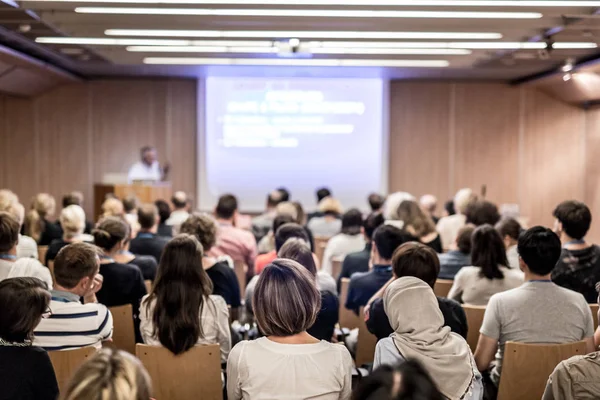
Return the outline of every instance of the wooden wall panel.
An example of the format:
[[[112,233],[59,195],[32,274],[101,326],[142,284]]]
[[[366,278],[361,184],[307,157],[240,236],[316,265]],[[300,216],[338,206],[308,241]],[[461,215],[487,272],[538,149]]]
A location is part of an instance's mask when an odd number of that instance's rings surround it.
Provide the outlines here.
[[[592,211],[593,221],[588,237],[598,243],[600,242],[600,162],[600,106],[586,112],[586,154],[585,159],[586,163],[585,176],[585,201]]]

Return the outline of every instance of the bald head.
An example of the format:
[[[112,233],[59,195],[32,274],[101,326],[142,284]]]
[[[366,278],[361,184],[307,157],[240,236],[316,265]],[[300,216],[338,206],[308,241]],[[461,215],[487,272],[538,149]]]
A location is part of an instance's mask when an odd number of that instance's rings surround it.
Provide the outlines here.
[[[278,204],[282,202],[283,198],[282,192],[278,190],[272,190],[274,191],[270,192],[267,198],[267,208],[271,209],[277,207]]]
[[[182,191],[178,191],[173,194],[173,195],[171,200],[176,210],[184,209],[187,208],[188,201],[186,193]]]

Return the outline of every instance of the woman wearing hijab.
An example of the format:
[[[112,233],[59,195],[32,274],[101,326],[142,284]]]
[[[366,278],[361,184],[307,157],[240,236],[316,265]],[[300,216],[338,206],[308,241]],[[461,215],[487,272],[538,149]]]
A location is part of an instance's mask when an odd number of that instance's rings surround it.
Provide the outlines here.
[[[451,400],[481,400],[483,396],[482,378],[477,370],[473,356],[465,340],[457,334],[451,333],[451,329],[444,325],[444,319],[433,291],[426,283],[416,277],[402,277],[390,284],[384,293],[384,308],[394,332],[390,337],[379,341],[376,348],[373,369],[386,364],[391,365],[401,363],[408,359],[418,360],[432,377],[444,397]]]

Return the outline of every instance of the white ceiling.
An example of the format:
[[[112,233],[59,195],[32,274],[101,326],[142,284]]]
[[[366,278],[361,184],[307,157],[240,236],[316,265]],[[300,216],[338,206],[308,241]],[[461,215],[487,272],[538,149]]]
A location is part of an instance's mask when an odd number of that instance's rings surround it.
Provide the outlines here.
[[[31,31],[18,33],[32,40],[44,37],[115,39],[162,39],[200,41],[202,52],[190,52],[191,48],[178,48],[173,52],[159,52],[155,49],[138,48],[136,52],[128,51],[126,45],[42,44],[46,48],[68,60],[70,68],[84,75],[154,75],[199,76],[206,74],[239,74],[241,70],[250,74],[350,76],[362,75],[401,78],[444,78],[512,80],[556,68],[568,58],[579,60],[594,58],[600,52],[599,48],[577,49],[555,49],[545,56],[538,49],[516,50],[473,49],[473,42],[486,42],[490,48],[498,45],[492,42],[545,42],[548,34],[555,43],[571,42],[600,43],[600,2],[562,2],[581,6],[553,7],[541,5],[553,2],[526,1],[529,6],[474,6],[470,5],[432,6],[437,0],[394,1],[390,0],[307,0],[271,0],[265,5],[253,0],[154,0],[56,1],[39,1],[18,1],[18,6],[32,11],[41,21],[31,24]],[[282,56],[264,49],[272,44],[259,43],[261,49],[229,49],[237,45],[231,41],[243,40],[288,42],[290,32],[267,34],[263,37],[247,38],[242,34],[237,37],[230,31],[295,31],[410,32],[499,33],[503,38],[490,40],[430,39],[365,39],[361,33],[354,39],[327,39],[318,35],[300,40],[302,56]],[[524,19],[496,18],[434,18],[430,16],[422,18],[361,17],[373,11],[379,12],[392,11],[542,13],[542,18]],[[363,42],[343,45],[333,52],[367,53],[380,52],[383,47],[387,53],[406,53],[406,42],[421,42],[423,47],[450,47],[465,54],[307,54],[316,48],[308,43],[314,41]],[[131,34],[106,36],[106,29],[175,30],[218,31],[227,38],[190,36],[174,37],[163,36],[147,37]],[[75,12],[78,7],[153,8],[155,13],[165,12],[176,13],[184,9],[213,15],[141,15],[105,13],[94,14]],[[292,10],[293,16],[237,16],[220,14],[247,13],[233,10]],[[448,66],[426,67],[389,66],[379,69],[378,64],[398,64],[398,60],[425,60]],[[149,62],[254,64],[249,66],[148,65],[144,61]],[[256,59],[271,59],[266,63],[319,63],[319,68],[262,66],[264,62]],[[20,20],[4,18],[0,8],[0,25],[18,31]],[[322,64],[354,64],[366,59],[375,66],[334,68]],[[337,11],[352,12],[363,11],[352,17],[322,16]],[[489,0],[464,2],[470,4],[515,4],[515,2]],[[297,16],[302,13],[314,14],[318,16]],[[163,58],[179,58],[177,62]],[[442,0],[436,4],[448,4]]]

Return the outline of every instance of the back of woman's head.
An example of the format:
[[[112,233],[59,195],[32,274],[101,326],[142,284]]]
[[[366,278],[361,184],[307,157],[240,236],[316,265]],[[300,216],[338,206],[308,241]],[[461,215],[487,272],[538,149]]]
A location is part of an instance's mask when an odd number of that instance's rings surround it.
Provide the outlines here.
[[[71,205],[67,207],[62,209],[60,216],[60,221],[63,232],[65,238],[72,238],[80,235],[84,232],[85,228],[85,212],[80,206],[76,205]]]
[[[5,189],[0,189],[0,211],[8,211],[11,207],[14,204],[19,202],[18,196],[13,192],[11,190]]]
[[[125,352],[108,348],[104,348],[78,369],[70,381],[65,392],[61,396],[60,400],[150,400],[152,391],[150,377],[138,359]]]
[[[472,265],[476,266],[480,268],[480,275],[489,279],[502,279],[504,276],[499,267],[508,265],[505,246],[499,233],[490,225],[486,224],[475,229],[472,235],[472,244],[471,255]]]
[[[342,223],[341,232],[345,234],[352,235],[357,235],[361,233],[361,229],[363,225],[363,221],[362,214],[358,209],[354,208],[344,213],[342,217]]]
[[[199,337],[203,336],[199,315],[207,297],[212,293],[212,284],[202,265],[203,250],[201,244],[194,236],[187,234],[180,234],[169,241],[165,247],[157,270],[157,274],[150,294],[146,301],[148,305],[155,301],[152,319],[154,326],[154,335],[158,337],[161,344],[175,354],[183,353],[195,345]]]
[[[25,216],[25,234],[31,237],[38,242],[40,241],[41,235],[45,229],[45,220],[53,215],[54,216],[56,204],[54,198],[50,195],[46,193],[41,193],[33,197],[30,209]]]
[[[158,210],[159,217],[160,219],[160,223],[163,224],[169,219],[171,212],[171,208],[169,204],[165,201],[160,199],[155,201],[155,204]]]
[[[124,219],[117,217],[107,217],[100,220],[92,232],[94,239],[94,243],[103,250],[108,251],[114,248],[119,243],[129,238],[130,228]]]
[[[304,267],[315,277],[317,273],[317,269],[315,264],[313,255],[309,246],[304,240],[297,238],[292,238],[287,240],[278,253],[278,257],[284,259],[289,259],[297,262]]]
[[[398,219],[404,222],[404,228],[407,229],[410,227],[418,238],[425,236],[435,231],[435,224],[429,215],[425,214],[418,203],[413,200],[405,200],[400,203],[397,211]]]
[[[386,220],[399,220],[398,213],[398,209],[401,203],[406,200],[415,200],[415,197],[409,193],[405,192],[396,192],[391,194],[387,197],[383,207],[384,209],[383,214]]]
[[[118,217],[124,215],[124,208],[123,204],[118,198],[110,197],[105,200],[102,204],[101,209],[102,213],[102,217],[114,216]]]
[[[313,325],[321,306],[321,295],[317,288],[314,276],[310,274],[308,270],[297,262],[289,259],[276,259],[263,270],[257,282],[252,301],[255,312],[255,316],[260,330],[265,336],[275,336],[282,337],[291,336],[305,331]]]
[[[297,221],[298,217],[298,212],[296,206],[291,202],[288,201],[284,202],[280,202],[276,207],[276,215],[287,215],[291,217],[294,221]]]
[[[46,284],[39,279],[31,277],[20,277],[16,278],[6,279],[0,282],[0,302],[3,306],[0,309],[0,339],[9,342],[21,343],[33,340],[33,331],[40,321],[43,314],[48,310],[48,306],[50,302],[50,294],[47,290]]]
[[[342,214],[343,210],[342,206],[340,201],[330,196],[328,196],[319,202],[318,207],[319,211],[325,214],[334,215],[338,215]]]
[[[444,398],[436,386],[435,383],[429,374],[418,361],[409,359],[405,361],[396,367],[385,365],[379,368],[361,382],[353,395],[352,400],[443,400]]]
[[[204,213],[202,214],[198,213],[194,213],[185,220],[180,227],[179,232],[189,234],[195,236],[199,241],[203,248],[203,252],[207,252],[216,244],[217,226],[215,220],[211,215]]]

